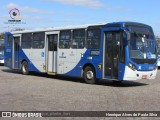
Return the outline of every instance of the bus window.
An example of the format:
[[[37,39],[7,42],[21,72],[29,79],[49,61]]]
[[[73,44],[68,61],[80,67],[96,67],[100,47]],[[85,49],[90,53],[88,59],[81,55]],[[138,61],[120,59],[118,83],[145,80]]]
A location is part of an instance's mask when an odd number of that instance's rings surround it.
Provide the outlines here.
[[[13,36],[9,35],[7,37],[7,46],[11,46],[12,44],[12,37]]]
[[[45,37],[45,33],[43,32],[39,33],[33,33],[33,39],[32,48],[37,49],[43,49],[44,47]]]
[[[26,34],[22,34],[21,47],[24,49],[30,49],[31,48],[32,38],[32,33],[28,33]]]
[[[83,29],[79,30],[75,30],[73,31],[73,35],[72,48],[79,49],[80,49],[84,48],[85,44],[85,30]]]
[[[94,29],[89,29],[87,32],[87,48],[99,49],[100,45],[100,39],[101,33],[100,29],[96,29],[98,28]]]
[[[59,48],[63,49],[70,48],[71,36],[71,31],[69,30],[67,31],[61,31],[60,34],[59,47]]]
[[[0,57],[3,57],[4,55],[4,40],[2,39],[0,39]]]
[[[0,39],[0,64],[4,64],[4,39]]]

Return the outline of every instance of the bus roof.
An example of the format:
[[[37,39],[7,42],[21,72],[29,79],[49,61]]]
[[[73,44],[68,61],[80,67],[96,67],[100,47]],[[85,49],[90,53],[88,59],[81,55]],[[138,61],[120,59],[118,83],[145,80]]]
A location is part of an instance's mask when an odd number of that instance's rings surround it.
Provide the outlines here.
[[[40,28],[31,30],[16,31],[10,32],[13,34],[27,33],[34,32],[42,32],[47,31],[45,32],[54,31],[58,30],[56,31],[60,30],[75,29],[88,28],[86,27],[93,26],[102,26],[107,24],[105,23],[100,23],[96,24],[87,24],[83,25],[71,26],[55,27],[47,28],[42,28],[38,29]]]
[[[30,30],[16,31],[11,32],[11,34],[19,34],[24,33],[39,32],[43,32],[56,31],[63,30],[74,29],[78,29],[91,27],[102,26],[111,26],[124,27],[128,25],[135,25],[146,26],[150,27],[148,25],[136,22],[113,22],[111,23],[103,23],[93,24],[89,24],[74,26],[70,26],[56,27],[46,28],[36,29]]]

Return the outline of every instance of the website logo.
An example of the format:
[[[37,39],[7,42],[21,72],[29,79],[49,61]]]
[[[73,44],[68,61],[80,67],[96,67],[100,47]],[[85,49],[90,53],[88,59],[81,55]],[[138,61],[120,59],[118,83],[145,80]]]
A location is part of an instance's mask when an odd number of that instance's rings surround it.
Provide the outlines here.
[[[2,112],[2,117],[11,117],[11,112]]]
[[[20,10],[18,8],[14,8],[9,11],[9,15],[10,19],[6,22],[4,23],[7,24],[13,24],[11,25],[18,24],[26,24],[26,22],[22,21],[21,18]]]
[[[20,11],[16,8],[12,9],[11,9],[9,13],[11,18],[11,19],[16,20],[20,19]]]

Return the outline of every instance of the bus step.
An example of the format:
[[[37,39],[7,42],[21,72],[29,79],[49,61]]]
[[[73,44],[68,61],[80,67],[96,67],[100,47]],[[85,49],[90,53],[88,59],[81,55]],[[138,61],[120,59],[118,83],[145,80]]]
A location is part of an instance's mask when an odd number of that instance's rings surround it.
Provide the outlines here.
[[[54,72],[49,72],[46,74],[52,75],[56,75],[58,73]]]

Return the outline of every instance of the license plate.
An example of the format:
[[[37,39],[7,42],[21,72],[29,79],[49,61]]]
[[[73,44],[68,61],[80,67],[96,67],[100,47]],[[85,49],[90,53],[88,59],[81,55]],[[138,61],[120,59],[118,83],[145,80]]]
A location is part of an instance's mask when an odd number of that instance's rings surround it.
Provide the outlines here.
[[[149,77],[147,75],[143,75],[142,78],[143,79],[147,79]]]

